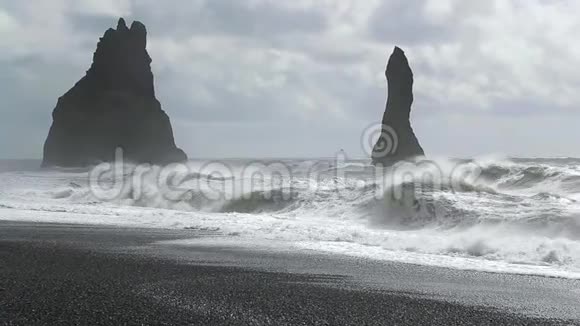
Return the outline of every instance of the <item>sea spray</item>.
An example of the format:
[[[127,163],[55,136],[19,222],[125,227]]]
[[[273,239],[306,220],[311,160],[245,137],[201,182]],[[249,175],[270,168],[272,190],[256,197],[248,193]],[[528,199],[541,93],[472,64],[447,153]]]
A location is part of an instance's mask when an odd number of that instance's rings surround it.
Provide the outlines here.
[[[580,274],[580,206],[577,201],[580,193],[580,160],[566,159],[538,160],[488,158],[473,160],[435,159],[401,169],[378,169],[363,161],[336,162],[332,160],[228,161],[190,161],[185,169],[173,167],[122,165],[120,178],[106,173],[102,174],[98,184],[106,189],[121,179],[123,187],[118,196],[103,198],[94,189],[87,170],[54,170],[7,172],[0,174],[0,206],[2,219],[180,228],[209,228],[218,230],[227,236],[221,240],[265,246],[315,250],[379,259],[502,272],[515,272],[572,277]],[[159,180],[166,180],[168,187],[159,187]]]

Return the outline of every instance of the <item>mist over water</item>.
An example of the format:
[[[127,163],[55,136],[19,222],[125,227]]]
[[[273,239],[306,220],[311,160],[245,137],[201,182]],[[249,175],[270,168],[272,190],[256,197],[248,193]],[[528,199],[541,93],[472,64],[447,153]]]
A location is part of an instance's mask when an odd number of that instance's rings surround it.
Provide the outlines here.
[[[109,170],[99,174],[98,183],[89,182],[89,169],[65,169],[43,170],[28,167],[14,168],[14,162],[0,162],[0,219],[11,220],[103,224],[148,227],[207,229],[217,231],[226,236],[213,239],[195,239],[178,242],[183,245],[223,242],[277,249],[311,250],[362,257],[459,268],[580,278],[580,159],[508,159],[492,157],[472,160],[437,159],[390,169],[375,168],[366,160],[342,160],[328,159],[261,161],[239,160],[217,161],[191,161],[186,165],[166,168],[123,165],[116,174]],[[165,174],[170,186],[159,186],[159,174]],[[123,180],[121,188],[114,187]],[[96,184],[102,192],[95,191]]]

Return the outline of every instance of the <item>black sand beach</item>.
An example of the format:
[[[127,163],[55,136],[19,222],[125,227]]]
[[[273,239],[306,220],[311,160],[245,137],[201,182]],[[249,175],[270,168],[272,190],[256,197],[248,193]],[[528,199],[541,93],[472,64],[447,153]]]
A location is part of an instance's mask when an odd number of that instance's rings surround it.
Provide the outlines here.
[[[0,222],[0,324],[10,325],[87,324],[115,325],[168,324],[223,325],[515,325],[580,324],[580,282],[562,279],[462,271],[402,264],[384,263],[320,255],[302,255],[233,248],[187,247],[157,243],[166,240],[194,238],[209,235],[206,231],[114,228],[110,227]]]

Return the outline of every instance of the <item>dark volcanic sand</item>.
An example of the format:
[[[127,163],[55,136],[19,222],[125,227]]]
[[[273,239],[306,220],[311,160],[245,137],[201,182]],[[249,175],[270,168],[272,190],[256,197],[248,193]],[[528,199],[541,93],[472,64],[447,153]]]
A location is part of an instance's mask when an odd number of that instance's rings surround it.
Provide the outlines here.
[[[255,325],[519,325],[578,324],[573,320],[534,319],[491,308],[478,307],[455,303],[448,300],[435,300],[419,293],[388,292],[378,285],[350,282],[345,275],[270,272],[258,269],[207,265],[204,260],[219,260],[222,254],[210,255],[212,249],[194,251],[186,260],[181,249],[175,249],[171,255],[148,244],[154,241],[183,238],[184,234],[176,231],[122,229],[82,226],[37,225],[0,222],[0,324],[14,325],[81,324],[104,324],[109,325],[132,324]],[[536,278],[548,282],[558,282],[551,279]],[[572,286],[579,284],[570,280]]]

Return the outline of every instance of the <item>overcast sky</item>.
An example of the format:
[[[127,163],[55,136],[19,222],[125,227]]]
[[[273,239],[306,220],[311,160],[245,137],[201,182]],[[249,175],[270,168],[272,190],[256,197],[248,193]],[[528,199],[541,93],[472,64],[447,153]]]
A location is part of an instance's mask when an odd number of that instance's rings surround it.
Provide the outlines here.
[[[153,61],[157,96],[172,122],[177,144],[192,157],[311,157],[330,156],[342,147],[352,156],[363,156],[359,138],[365,128],[381,119],[386,96],[385,64],[395,44],[404,49],[415,75],[415,102],[412,112],[414,129],[427,154],[467,157],[494,153],[521,156],[580,156],[580,41],[580,1],[507,0],[487,1],[440,0],[245,0],[116,1],[112,0],[30,0],[24,1],[0,0],[0,158],[40,158],[56,101],[88,70],[98,38],[122,16],[129,22],[140,19],[148,28],[148,49]]]

